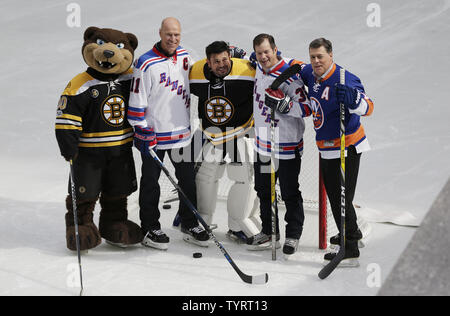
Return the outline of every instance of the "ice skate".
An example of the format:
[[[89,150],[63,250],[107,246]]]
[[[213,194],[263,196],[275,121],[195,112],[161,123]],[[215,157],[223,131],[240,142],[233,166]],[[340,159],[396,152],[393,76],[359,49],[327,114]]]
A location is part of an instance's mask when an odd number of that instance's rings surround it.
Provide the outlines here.
[[[208,247],[209,245],[208,240],[209,242],[209,236],[207,232],[200,226],[195,226],[197,227],[189,228],[189,229],[182,227],[181,230],[183,234],[183,240],[189,243],[190,243],[203,247]]]
[[[340,235],[339,233],[336,235],[331,237],[330,240],[330,250],[337,252],[339,251],[340,245]],[[364,239],[363,238],[362,232],[358,229],[353,239],[359,240],[358,241],[358,248],[364,248],[366,245],[366,243]]]
[[[168,248],[169,243],[170,239],[169,238],[165,233],[160,230],[151,230],[146,233],[146,234],[142,242],[142,245],[153,248],[161,250],[167,250]]]
[[[243,231],[235,231],[229,230],[226,235],[229,239],[239,244],[246,244],[248,239],[248,238]]]
[[[272,237],[271,235],[267,235],[262,232],[252,237],[248,238],[247,243],[247,249],[251,251],[270,250],[272,247]],[[280,236],[281,235],[277,234],[276,241],[276,247],[277,249],[281,248],[281,245],[279,241],[280,240]]]
[[[352,242],[347,242],[346,246],[344,259],[339,263],[338,267],[359,267],[359,261],[358,259],[360,255],[360,251],[359,250],[357,241],[350,241]],[[331,252],[324,255],[324,265],[326,265],[338,254],[335,252]]]
[[[298,249],[299,241],[298,239],[290,238],[286,238],[282,251],[283,251],[284,258],[287,260],[289,257],[296,253]]]

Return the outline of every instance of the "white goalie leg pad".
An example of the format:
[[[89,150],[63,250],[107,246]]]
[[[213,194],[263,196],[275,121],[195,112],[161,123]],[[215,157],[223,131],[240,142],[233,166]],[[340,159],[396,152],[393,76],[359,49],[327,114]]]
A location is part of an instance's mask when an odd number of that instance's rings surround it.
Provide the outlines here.
[[[212,220],[216,206],[217,201],[218,189],[219,184],[218,180],[224,175],[225,165],[217,163],[213,163],[203,162],[200,167],[197,173],[196,178],[197,200],[197,208],[200,214],[207,224],[210,225],[212,224]]]
[[[202,217],[209,226],[212,224],[213,217],[216,206],[217,200],[219,182],[217,181],[224,175],[225,165],[212,157],[215,155],[210,152],[208,157],[205,158],[201,164],[196,175],[197,203],[197,209]],[[214,153],[217,154],[223,155],[220,153]]]
[[[228,194],[227,207],[229,220],[228,221],[229,229],[236,231],[242,231],[249,237],[258,234],[261,230],[261,221],[259,215],[259,200],[254,189],[252,165],[250,162],[245,162],[241,163],[232,163],[227,166],[227,170],[228,178],[234,182]]]

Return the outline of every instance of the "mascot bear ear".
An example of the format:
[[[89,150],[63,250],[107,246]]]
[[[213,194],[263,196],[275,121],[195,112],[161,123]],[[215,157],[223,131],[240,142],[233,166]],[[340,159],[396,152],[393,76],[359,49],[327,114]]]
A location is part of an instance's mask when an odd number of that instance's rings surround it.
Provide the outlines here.
[[[88,40],[89,39],[100,30],[98,27],[90,26],[92,27],[87,28],[84,33],[84,41]]]
[[[136,49],[138,46],[138,40],[136,36],[134,34],[130,33],[126,33],[126,35],[132,48],[134,49],[132,50],[136,50]]]

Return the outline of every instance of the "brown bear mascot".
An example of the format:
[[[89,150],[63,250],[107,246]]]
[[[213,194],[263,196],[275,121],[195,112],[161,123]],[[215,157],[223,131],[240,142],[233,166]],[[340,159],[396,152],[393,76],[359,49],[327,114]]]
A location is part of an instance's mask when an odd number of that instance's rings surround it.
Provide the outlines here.
[[[67,161],[71,161],[78,222],[80,245],[80,250],[87,250],[99,246],[102,237],[109,243],[124,247],[141,242],[143,238],[140,226],[128,220],[127,197],[137,189],[136,172],[132,153],[133,131],[126,118],[132,74],[131,67],[138,41],[135,35],[111,29],[90,27],[85,31],[82,55],[89,69],[70,80],[59,101],[55,127],[58,144],[62,155]],[[66,235],[67,247],[71,250],[77,250],[76,244],[72,189],[72,184],[69,178],[69,194],[66,199]],[[99,196],[101,209],[98,229],[94,223],[93,212]]]

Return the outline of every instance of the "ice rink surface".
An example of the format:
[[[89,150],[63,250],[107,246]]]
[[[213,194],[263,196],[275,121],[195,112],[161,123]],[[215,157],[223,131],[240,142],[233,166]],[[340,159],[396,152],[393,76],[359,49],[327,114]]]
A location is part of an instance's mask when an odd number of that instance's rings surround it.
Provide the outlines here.
[[[0,3],[1,59],[0,138],[2,142],[0,160],[0,295],[76,295],[78,291],[73,279],[77,272],[76,256],[65,248],[64,212],[69,166],[60,156],[54,134],[54,119],[59,96],[70,79],[86,69],[81,53],[83,31],[89,26],[110,27],[137,34],[139,41],[136,57],[149,50],[158,39],[158,28],[163,17],[175,16],[182,22],[182,45],[197,59],[203,58],[204,47],[215,40],[225,40],[250,52],[252,38],[262,32],[273,34],[283,55],[308,62],[308,45],[311,40],[323,36],[333,41],[335,61],[360,77],[375,106],[374,115],[361,119],[373,150],[363,155],[355,203],[387,215],[397,212],[409,212],[420,222],[449,177],[450,138],[448,93],[450,13],[450,1],[378,1],[381,27],[370,27],[371,1],[276,1],[271,3],[258,1],[146,1],[113,2],[109,1],[76,1],[81,10],[81,27],[68,27],[68,2],[4,0]],[[270,273],[269,283],[260,287],[243,284],[214,244],[204,250],[202,259],[191,258],[197,248],[182,241],[180,232],[170,226],[176,207],[162,213],[162,226],[172,239],[169,251],[161,252],[140,247],[122,250],[103,244],[82,257],[86,295],[240,295],[244,296],[289,295],[375,295],[414,233],[415,228],[373,223],[369,246],[363,249],[360,269],[341,269],[324,281],[318,279],[323,253],[317,249],[317,216],[307,213],[305,232],[298,253],[290,260],[270,261],[270,252],[254,253],[225,239],[226,223],[225,204],[221,202],[216,213],[217,235],[242,270],[249,274]],[[130,218],[138,222],[137,193],[130,198]]]

